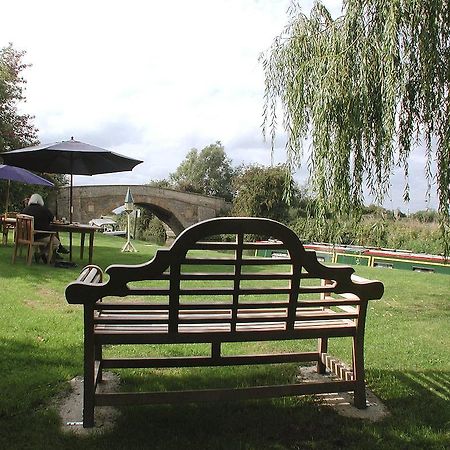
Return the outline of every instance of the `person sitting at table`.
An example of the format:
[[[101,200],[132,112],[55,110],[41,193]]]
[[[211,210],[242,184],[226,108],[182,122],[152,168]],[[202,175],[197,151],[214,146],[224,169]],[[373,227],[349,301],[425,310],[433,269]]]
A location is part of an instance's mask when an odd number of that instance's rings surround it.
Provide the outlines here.
[[[28,206],[23,209],[22,213],[33,216],[34,218],[34,226],[35,230],[44,231],[50,231],[51,229],[50,223],[53,221],[54,217],[53,213],[45,206],[42,196],[40,194],[34,193],[30,198],[28,202]],[[45,264],[53,255],[48,255],[50,244],[50,239],[52,239],[52,244],[55,251],[55,259],[63,259],[57,252],[60,250],[61,244],[59,239],[56,234],[42,233],[36,233],[35,239],[41,241],[46,241],[49,243],[43,253],[35,255],[36,262],[40,256]]]

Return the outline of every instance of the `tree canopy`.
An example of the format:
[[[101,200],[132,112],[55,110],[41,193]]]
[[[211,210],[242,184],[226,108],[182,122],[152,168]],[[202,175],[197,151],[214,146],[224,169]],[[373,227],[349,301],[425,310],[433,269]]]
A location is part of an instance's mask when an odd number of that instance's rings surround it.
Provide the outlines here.
[[[38,144],[37,130],[33,124],[34,117],[28,114],[24,114],[19,111],[18,105],[26,101],[25,93],[26,81],[22,76],[22,72],[30,66],[23,61],[25,52],[16,50],[10,45],[0,49],[0,162],[2,152]],[[22,199],[30,195],[30,188],[46,197],[50,188],[25,185],[20,183],[11,183],[9,201],[11,209],[21,210],[23,206]],[[66,176],[57,174],[42,174],[57,185],[67,184]],[[0,180],[0,210],[2,210],[6,197],[6,180]]]
[[[404,199],[409,200],[408,165],[413,146],[423,145],[426,158],[425,171],[429,185],[435,181],[438,190],[440,223],[448,247],[449,238],[450,164],[450,8],[448,0],[344,0],[343,16],[335,20],[320,2],[315,3],[308,18],[296,3],[291,4],[287,26],[262,57],[265,81],[264,133],[274,140],[281,107],[282,123],[287,135],[287,159],[290,166],[295,166],[303,157],[303,143],[307,137],[312,141],[309,163],[311,184],[324,218],[331,212],[336,221],[344,213],[361,210],[365,185],[379,202],[389,189],[392,170],[395,165],[402,167],[405,175]],[[431,171],[433,160],[436,164],[436,174]]]
[[[248,165],[240,168],[233,182],[236,193],[233,203],[233,215],[242,216],[265,217],[287,223],[289,216],[289,203],[285,197],[286,179],[286,168],[281,165],[270,167],[266,167],[258,165]],[[291,180],[290,192],[297,192]]]
[[[234,174],[234,170],[231,165],[231,161],[226,154],[223,145],[218,141],[215,143],[207,146],[200,151],[194,148],[190,151],[174,173],[169,176],[172,183],[176,189],[208,195],[222,197],[230,201],[232,197],[232,179]]]
[[[32,123],[33,117],[27,114],[20,114],[17,108],[17,104],[25,100],[24,89],[26,83],[25,79],[21,76],[21,72],[29,66],[23,62],[24,52],[15,50],[11,44],[6,47],[0,49],[0,152],[16,149],[37,143],[37,131]]]

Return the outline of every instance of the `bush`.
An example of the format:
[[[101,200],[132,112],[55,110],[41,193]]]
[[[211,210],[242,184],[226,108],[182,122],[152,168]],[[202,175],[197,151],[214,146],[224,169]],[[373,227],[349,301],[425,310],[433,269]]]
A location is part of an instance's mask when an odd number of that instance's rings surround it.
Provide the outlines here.
[[[159,245],[163,245],[166,240],[166,234],[165,229],[161,221],[157,217],[153,216],[153,217],[144,223],[146,224],[145,228],[139,228],[139,239],[155,243]]]
[[[331,221],[320,222],[315,218],[298,218],[291,223],[291,227],[304,242],[327,242],[340,244],[390,248],[408,250],[418,253],[443,254],[444,245],[438,224],[434,222],[428,222],[414,218],[402,218],[396,221],[392,218],[368,216],[364,216],[359,223],[349,220],[342,220],[337,227],[333,227]]]

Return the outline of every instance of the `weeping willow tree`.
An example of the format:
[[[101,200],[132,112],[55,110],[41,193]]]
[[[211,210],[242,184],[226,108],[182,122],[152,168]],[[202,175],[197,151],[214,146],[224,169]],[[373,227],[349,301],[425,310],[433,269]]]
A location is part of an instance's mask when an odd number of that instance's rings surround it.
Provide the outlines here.
[[[303,144],[307,138],[312,139],[308,162],[311,185],[318,204],[320,218],[333,217],[337,224],[344,213],[356,216],[362,205],[365,186],[379,203],[389,190],[391,173],[398,164],[405,174],[404,199],[409,202],[408,168],[411,151],[416,145],[424,149],[426,160],[424,172],[428,181],[428,189],[435,184],[438,192],[440,221],[447,255],[449,250],[450,152],[450,8],[448,0],[344,0],[342,17],[335,20],[319,1],[314,5],[308,18],[295,2],[290,7],[288,24],[261,59],[265,75],[264,134],[270,136],[273,145],[280,115],[287,135],[287,161],[292,169],[304,159]]]

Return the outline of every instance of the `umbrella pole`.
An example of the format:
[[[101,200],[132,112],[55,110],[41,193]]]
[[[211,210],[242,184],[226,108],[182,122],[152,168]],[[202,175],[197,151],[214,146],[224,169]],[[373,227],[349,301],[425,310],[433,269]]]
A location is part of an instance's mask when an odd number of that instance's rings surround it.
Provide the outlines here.
[[[7,189],[6,197],[5,212],[5,218],[8,211],[9,200],[10,184],[10,180],[8,180]]]
[[[71,172],[70,179],[70,184],[69,205],[69,223],[72,224],[73,208],[73,175]],[[72,261],[72,232],[69,232],[69,260]]]
[[[70,184],[69,203],[69,223],[72,223],[73,213],[73,174],[71,174],[70,177]]]

